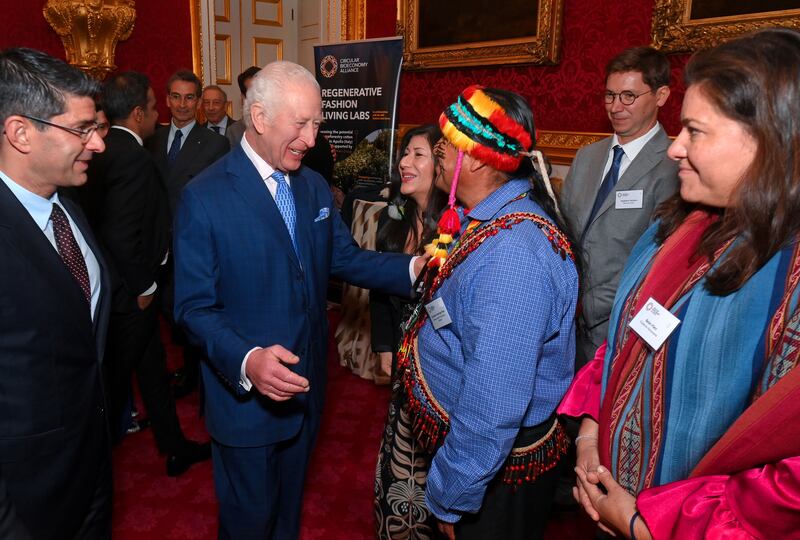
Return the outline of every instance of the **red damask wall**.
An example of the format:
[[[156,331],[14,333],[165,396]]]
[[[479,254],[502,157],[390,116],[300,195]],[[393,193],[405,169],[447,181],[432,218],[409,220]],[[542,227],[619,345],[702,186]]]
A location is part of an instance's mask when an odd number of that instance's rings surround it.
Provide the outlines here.
[[[115,61],[120,70],[136,70],[147,74],[150,78],[157,96],[161,121],[168,121],[164,87],[167,79],[172,72],[180,68],[192,69],[192,49],[189,4],[188,0],[148,0],[136,2],[137,18],[131,37],[117,45]],[[0,33],[0,49],[16,46],[37,48],[60,58],[65,58],[64,48],[56,33],[47,23],[42,14],[43,1],[27,0],[0,0],[0,11],[3,15],[3,29]]]
[[[441,111],[465,87],[475,83],[514,90],[527,98],[533,107],[538,129],[587,132],[611,132],[599,95],[603,91],[605,63],[623,48],[648,44],[654,0],[628,0],[624,2],[603,2],[596,0],[565,0],[563,25],[561,62],[555,66],[532,66],[489,68],[454,69],[404,73],[401,80],[399,123],[417,124],[435,121]],[[683,89],[681,74],[687,55],[670,56],[673,72],[672,95],[661,114],[661,120],[670,135],[675,135],[680,130],[679,115]],[[368,0],[367,29],[369,38],[394,34],[394,25],[387,22],[387,12],[394,14],[392,0]]]

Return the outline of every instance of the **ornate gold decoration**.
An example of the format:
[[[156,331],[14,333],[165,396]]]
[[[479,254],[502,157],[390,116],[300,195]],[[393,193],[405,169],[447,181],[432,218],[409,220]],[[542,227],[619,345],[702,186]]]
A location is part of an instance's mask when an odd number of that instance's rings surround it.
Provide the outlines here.
[[[610,133],[596,133],[553,131],[547,131],[539,130],[536,147],[548,157],[552,164],[570,166],[577,151],[582,147],[593,143],[610,136]]]
[[[554,64],[559,61],[563,7],[563,0],[540,0],[531,4],[531,9],[538,9],[536,35],[519,38],[423,48],[419,48],[419,32],[418,9],[420,0],[401,0],[401,14],[397,32],[404,36],[404,69],[420,69],[507,64]]]
[[[191,28],[192,50],[193,71],[202,82],[204,79],[204,67],[202,51],[202,43],[203,37],[201,29],[201,21],[202,13],[200,0],[190,0],[190,20]]]
[[[133,30],[136,14],[134,0],[48,0],[43,9],[44,17],[60,37],[65,48],[68,62],[101,81],[110,72],[116,69],[114,62],[114,53],[117,42],[128,38]]]
[[[353,40],[361,40],[366,38],[366,20],[367,14],[366,9],[366,0],[344,0],[341,5],[341,34],[343,39],[348,41]]]
[[[751,31],[764,27],[782,27],[800,29],[800,9],[752,13],[752,14],[700,19],[691,19],[692,0],[656,0],[654,8],[651,35],[652,46],[666,52],[688,52],[711,47]]]

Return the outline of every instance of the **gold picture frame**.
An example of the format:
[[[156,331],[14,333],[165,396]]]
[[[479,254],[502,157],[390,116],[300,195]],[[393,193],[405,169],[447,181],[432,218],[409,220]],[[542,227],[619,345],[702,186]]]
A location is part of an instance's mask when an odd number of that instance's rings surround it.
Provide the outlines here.
[[[724,2],[717,0],[656,0],[654,8],[651,32],[651,42],[652,46],[665,52],[691,52],[701,49],[708,48],[756,29],[769,26],[800,29],[800,1],[797,9],[771,9],[770,6],[785,6],[786,1],[754,0],[745,0],[738,2]]]
[[[454,21],[452,17],[469,17],[471,9],[483,19],[494,14],[487,15],[485,3],[480,0],[400,0],[400,19],[398,23],[398,34],[404,35],[404,68],[412,70],[475,66],[519,64],[556,64],[560,58],[561,32],[564,0],[542,0],[524,2],[520,0],[508,0],[503,4],[511,9],[525,10],[527,16],[523,22],[536,28],[535,32],[519,32],[518,18],[510,18],[502,24],[492,24],[484,19],[478,24],[462,24]],[[428,21],[425,13],[443,8],[449,10],[450,18],[430,16]],[[430,45],[430,30],[437,23],[439,29],[434,35],[440,42]],[[480,39],[481,32],[492,35],[493,39]],[[496,35],[507,30],[514,30],[515,35]],[[460,42],[460,35],[470,37]],[[425,1],[422,11],[419,5]]]

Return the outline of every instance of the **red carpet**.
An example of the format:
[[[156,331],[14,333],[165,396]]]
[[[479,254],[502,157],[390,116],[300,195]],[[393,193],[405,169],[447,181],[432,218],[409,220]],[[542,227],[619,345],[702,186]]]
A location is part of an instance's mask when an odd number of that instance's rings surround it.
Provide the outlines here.
[[[388,403],[389,390],[357,377],[339,365],[335,346],[332,342],[329,351],[329,377],[325,410],[318,442],[307,478],[300,539],[357,540],[374,538],[372,504],[375,461]],[[196,465],[178,479],[165,476],[164,456],[157,455],[151,429],[126,437],[114,453],[115,480],[113,537],[120,540],[161,539],[211,540],[216,538],[217,512],[210,461]],[[195,393],[178,402],[178,413],[187,438],[204,441],[209,438],[198,412],[198,397]],[[548,537],[555,540],[593,538],[590,524],[570,513],[556,518],[549,528]],[[331,336],[339,313],[331,313]]]

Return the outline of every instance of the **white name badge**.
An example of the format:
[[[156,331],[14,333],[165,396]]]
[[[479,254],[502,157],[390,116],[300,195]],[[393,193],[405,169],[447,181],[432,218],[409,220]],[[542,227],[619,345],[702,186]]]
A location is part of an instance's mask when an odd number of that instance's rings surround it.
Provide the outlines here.
[[[638,335],[654,350],[658,350],[675,329],[679,325],[681,321],[668,310],[651,297],[647,301],[645,305],[635,316],[629,324],[629,327]]]
[[[437,298],[426,305],[425,308],[433,326],[437,330],[445,326],[449,325],[452,321],[442,299],[443,298]]]
[[[641,209],[643,205],[643,190],[625,190],[623,191],[616,191],[615,202],[615,209]]]

